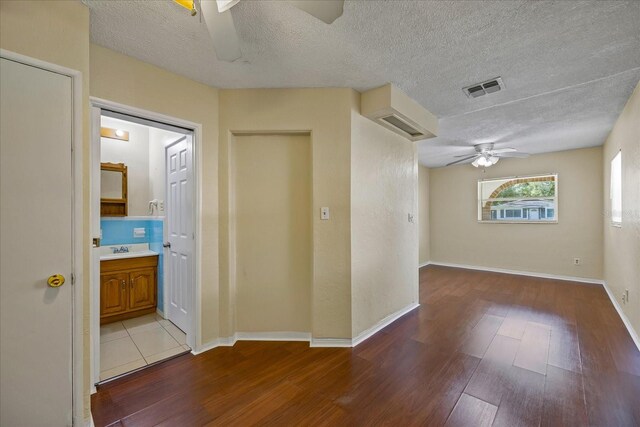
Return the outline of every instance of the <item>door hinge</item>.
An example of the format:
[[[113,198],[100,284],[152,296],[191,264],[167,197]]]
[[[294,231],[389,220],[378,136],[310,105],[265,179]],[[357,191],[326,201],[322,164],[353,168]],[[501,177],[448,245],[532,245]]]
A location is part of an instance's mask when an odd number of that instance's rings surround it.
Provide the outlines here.
[[[71,277],[71,285],[74,285],[75,283],[75,276],[72,272]]]

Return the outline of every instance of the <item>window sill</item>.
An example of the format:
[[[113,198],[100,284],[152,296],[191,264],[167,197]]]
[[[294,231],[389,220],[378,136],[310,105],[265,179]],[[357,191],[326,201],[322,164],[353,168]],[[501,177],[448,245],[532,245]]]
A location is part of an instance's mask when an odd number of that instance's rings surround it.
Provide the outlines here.
[[[622,223],[613,222],[609,224],[611,225],[611,226],[615,228],[622,228]]]

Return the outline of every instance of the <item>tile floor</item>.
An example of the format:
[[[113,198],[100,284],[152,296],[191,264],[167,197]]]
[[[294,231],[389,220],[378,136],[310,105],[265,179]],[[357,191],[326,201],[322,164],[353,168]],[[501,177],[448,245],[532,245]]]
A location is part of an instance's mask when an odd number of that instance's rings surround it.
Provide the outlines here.
[[[102,326],[101,331],[100,362],[101,366],[100,381],[105,380],[156,362],[161,360],[191,350],[186,344],[186,335],[171,322],[156,314],[147,315],[119,322],[110,323]]]

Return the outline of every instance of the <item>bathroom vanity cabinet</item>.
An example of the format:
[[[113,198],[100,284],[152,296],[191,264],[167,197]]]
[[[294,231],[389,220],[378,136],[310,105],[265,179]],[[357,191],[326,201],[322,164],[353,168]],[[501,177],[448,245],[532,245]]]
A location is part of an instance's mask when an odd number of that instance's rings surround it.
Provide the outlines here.
[[[135,317],[155,312],[157,303],[157,277],[158,255],[127,258],[100,261],[100,323],[103,324]]]

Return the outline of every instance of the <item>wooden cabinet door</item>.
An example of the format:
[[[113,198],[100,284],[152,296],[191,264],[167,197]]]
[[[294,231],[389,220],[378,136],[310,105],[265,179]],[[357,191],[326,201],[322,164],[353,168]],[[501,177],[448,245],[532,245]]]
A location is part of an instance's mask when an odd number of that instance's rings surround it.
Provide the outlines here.
[[[129,301],[129,310],[140,309],[142,308],[155,307],[156,303],[156,278],[155,269],[151,268],[132,271],[130,274]]]
[[[121,273],[109,273],[101,274],[100,278],[101,282],[100,287],[100,312],[101,316],[121,313],[127,311],[127,286],[129,279],[129,274],[120,272]]]

